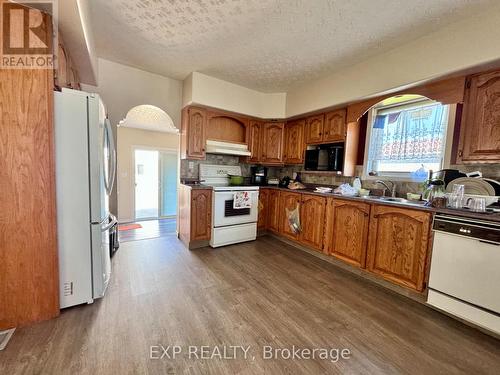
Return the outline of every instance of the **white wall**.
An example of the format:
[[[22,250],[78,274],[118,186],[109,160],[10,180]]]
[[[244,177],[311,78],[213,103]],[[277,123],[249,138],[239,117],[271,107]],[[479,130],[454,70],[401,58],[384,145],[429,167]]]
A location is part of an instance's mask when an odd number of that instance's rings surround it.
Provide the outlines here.
[[[182,99],[182,82],[177,80],[151,73],[103,59],[98,59],[98,86],[81,85],[84,91],[99,93],[106,105],[111,122],[114,126],[116,136],[116,126],[126,115],[129,110],[137,105],[146,104],[154,105],[164,110],[172,119],[176,127],[180,128]],[[110,208],[122,221],[131,219],[131,205],[133,197],[133,192],[130,187],[130,146],[127,146],[133,141],[126,137],[123,141],[120,135],[117,139],[118,151],[118,165],[117,182],[110,200]],[[178,148],[178,136],[169,134],[145,131],[131,132],[124,132],[120,129],[120,134],[134,134],[138,137],[136,145],[172,148]]]
[[[491,62],[500,59],[500,5],[492,8],[486,13],[475,15],[420,38],[410,43],[364,61],[326,77],[300,86],[287,93],[286,113],[287,117],[357,100],[403,86],[435,78],[471,67]]]
[[[184,81],[183,106],[191,104],[199,104],[262,118],[285,118],[286,97],[286,93],[264,93],[250,89],[197,72],[193,72]]]
[[[111,122],[115,125],[124,118],[129,110],[137,105],[146,104],[154,105],[164,110],[172,119],[176,127],[180,128],[180,121],[182,101],[182,82],[177,80],[155,74],[106,60],[98,58],[98,68],[99,74],[97,87],[84,85],[82,90],[99,93],[103,99],[109,113]]]

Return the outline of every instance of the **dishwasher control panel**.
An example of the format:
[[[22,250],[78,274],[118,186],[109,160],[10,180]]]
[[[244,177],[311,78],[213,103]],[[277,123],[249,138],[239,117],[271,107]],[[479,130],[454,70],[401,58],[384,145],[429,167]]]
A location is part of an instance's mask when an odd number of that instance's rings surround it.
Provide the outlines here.
[[[486,221],[442,214],[436,214],[433,224],[433,230],[435,231],[458,235],[472,238],[491,243],[500,245],[500,223]]]

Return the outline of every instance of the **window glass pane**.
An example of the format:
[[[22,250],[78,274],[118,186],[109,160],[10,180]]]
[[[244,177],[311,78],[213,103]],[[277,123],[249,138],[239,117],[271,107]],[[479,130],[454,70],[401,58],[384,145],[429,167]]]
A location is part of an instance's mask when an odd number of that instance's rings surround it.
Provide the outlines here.
[[[387,173],[410,173],[422,168],[426,170],[436,170],[441,169],[445,145],[445,141],[448,119],[448,107],[436,102],[426,101],[409,105],[407,102],[392,108],[380,108],[374,112],[370,139],[367,171],[376,171],[380,175]]]

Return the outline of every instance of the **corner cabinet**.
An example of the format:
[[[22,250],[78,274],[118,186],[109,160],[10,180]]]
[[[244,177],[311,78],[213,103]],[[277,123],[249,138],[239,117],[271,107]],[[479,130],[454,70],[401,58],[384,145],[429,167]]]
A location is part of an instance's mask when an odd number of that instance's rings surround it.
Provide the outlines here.
[[[467,81],[461,129],[461,136],[458,154],[458,162],[469,163],[500,163],[500,71],[487,73],[471,76]]]
[[[272,122],[264,123],[262,133],[262,149],[261,160],[263,164],[283,164],[283,155],[284,133],[284,123]]]
[[[299,120],[297,121],[290,122],[285,125],[285,137],[284,164],[302,164],[304,161],[304,155],[305,149],[304,136],[305,120]]]
[[[367,264],[368,270],[388,280],[400,285],[411,288],[420,292],[424,289],[427,259],[430,237],[431,213],[426,212],[379,205],[374,205],[372,211],[370,225],[369,246]]]
[[[179,192],[179,237],[184,244],[190,249],[206,246],[211,237],[212,203],[212,190],[208,189],[193,189],[189,186],[185,185],[180,185]]]
[[[188,107],[183,109],[182,113],[181,136],[181,158],[186,159],[198,159],[202,160],[205,159],[205,149],[206,137],[205,133],[207,124],[207,114],[204,108]]]
[[[327,209],[325,221],[325,235],[324,252],[342,260],[356,267],[365,268],[370,217],[370,205],[366,203],[342,200],[329,198],[327,204]]]

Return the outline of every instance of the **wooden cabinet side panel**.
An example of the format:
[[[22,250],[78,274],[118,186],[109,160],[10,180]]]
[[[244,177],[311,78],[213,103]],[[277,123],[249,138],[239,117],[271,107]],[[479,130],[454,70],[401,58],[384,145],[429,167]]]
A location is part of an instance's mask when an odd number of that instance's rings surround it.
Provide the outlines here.
[[[184,185],[180,185],[178,190],[179,210],[178,224],[179,230],[179,237],[182,242],[187,246],[189,246],[190,239],[191,235],[191,189]]]
[[[0,330],[21,326],[59,316],[59,280],[56,233],[55,160],[54,151],[53,94],[54,80],[53,70],[37,69],[0,69],[0,192]]]

